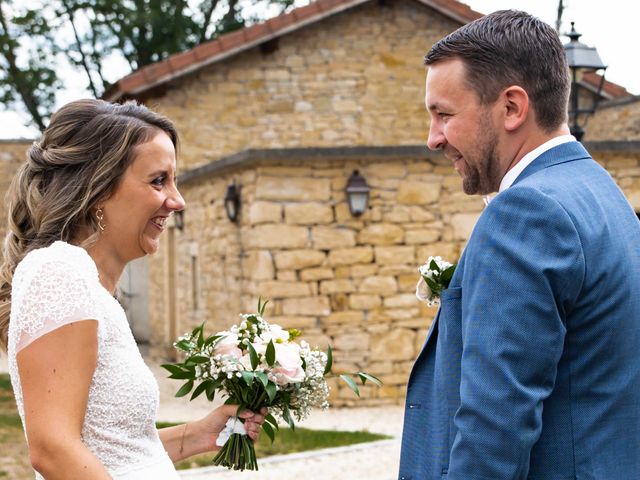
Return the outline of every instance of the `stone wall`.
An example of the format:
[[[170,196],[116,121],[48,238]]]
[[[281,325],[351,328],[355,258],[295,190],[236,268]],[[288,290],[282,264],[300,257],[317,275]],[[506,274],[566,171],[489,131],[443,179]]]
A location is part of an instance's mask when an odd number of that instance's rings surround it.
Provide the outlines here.
[[[175,262],[178,278],[178,321],[181,334],[206,320],[208,332],[225,329],[238,320],[238,312],[254,312],[258,297],[269,300],[267,318],[288,328],[299,328],[311,345],[335,347],[335,372],[347,372],[362,369],[381,377],[385,385],[381,389],[365,387],[359,405],[402,402],[409,370],[421,347],[436,310],[418,302],[414,295],[418,267],[432,254],[456,261],[483,207],[482,199],[462,194],[459,177],[444,158],[436,154],[426,154],[420,158],[393,157],[385,159],[329,158],[292,158],[263,162],[182,183],[181,190],[187,202],[184,231],[176,233],[176,253],[173,261],[167,258],[166,237],[159,255],[152,257],[151,317],[153,322],[152,351],[157,357],[166,356],[171,344],[166,328],[167,292],[164,284],[169,260]],[[591,149],[594,157],[610,171],[636,210],[640,212],[640,150],[606,151],[607,145],[594,144]],[[372,188],[369,209],[363,216],[354,219],[348,211],[344,190],[348,176],[357,168]],[[224,191],[233,180],[242,187],[242,209],[238,226],[227,219],[223,204]],[[357,402],[350,390],[333,382],[332,403],[346,406]],[[194,305],[194,277],[199,289]]]
[[[585,128],[586,133],[584,139],[587,141],[595,141],[612,140],[623,141],[640,140],[640,96],[614,101],[602,104],[598,111],[589,119]]]
[[[330,343],[335,351],[335,371],[346,372],[362,369],[381,377],[386,385],[381,389],[363,388],[364,403],[398,402],[403,396],[409,369],[421,346],[435,311],[419,303],[414,295],[418,266],[430,255],[438,254],[455,261],[483,206],[482,199],[465,197],[460,190],[460,179],[445,159],[436,154],[427,160],[411,158],[372,161],[348,159],[276,161],[181,186],[188,205],[185,215],[185,230],[179,234],[179,246],[175,261],[180,272],[179,313],[181,333],[206,320],[209,331],[224,329],[237,321],[237,313],[254,311],[258,297],[271,300],[267,308],[268,319],[289,328],[299,328],[310,343],[325,348]],[[357,168],[372,187],[369,210],[357,220],[350,215],[344,192],[348,176]],[[162,356],[170,342],[162,332],[166,306],[162,288],[151,289],[151,317],[155,323],[152,352]],[[239,226],[227,220],[222,201],[227,185],[234,180],[242,187],[242,209]],[[193,244],[197,244],[200,298],[198,309],[193,305],[192,258]],[[334,403],[347,404],[356,401],[350,391],[334,384]],[[165,247],[151,262],[159,268],[167,263]]]
[[[25,159],[26,151],[33,140],[0,140],[0,197],[3,201],[0,201],[0,241],[5,237],[7,229],[7,203],[5,200],[5,196],[12,179],[19,166]]]
[[[183,171],[234,153],[252,148],[301,147],[351,145],[399,145],[420,144],[426,141],[428,118],[424,105],[424,77],[423,56],[434,42],[461,25],[412,0],[396,0],[392,2],[369,2],[281,37],[274,51],[266,54],[275,44],[263,49],[257,47],[202,69],[182,79],[173,81],[163,96],[147,100],[148,105],[164,113],[176,122],[182,137],[181,167]]]

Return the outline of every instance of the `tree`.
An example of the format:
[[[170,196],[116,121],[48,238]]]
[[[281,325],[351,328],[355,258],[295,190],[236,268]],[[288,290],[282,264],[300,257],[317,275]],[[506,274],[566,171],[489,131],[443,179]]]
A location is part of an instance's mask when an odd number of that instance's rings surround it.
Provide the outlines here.
[[[21,1],[20,7],[12,0],[0,0],[0,102],[7,108],[22,106],[27,110],[34,125],[43,130],[55,105],[56,94],[63,86],[56,69],[63,57],[86,78],[88,90],[98,98],[110,84],[104,70],[109,58],[115,55],[124,58],[132,71],[215,38],[220,35],[262,20],[269,14],[280,14],[293,5],[295,0],[45,0]],[[260,13],[249,14],[249,10]]]

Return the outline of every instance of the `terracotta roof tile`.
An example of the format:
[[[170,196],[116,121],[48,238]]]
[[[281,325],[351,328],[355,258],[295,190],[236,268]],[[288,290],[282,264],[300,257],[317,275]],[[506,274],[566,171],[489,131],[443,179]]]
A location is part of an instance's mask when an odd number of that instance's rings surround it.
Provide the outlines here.
[[[624,87],[605,79],[602,89],[603,93],[613,99],[629,97],[634,96],[624,88]],[[602,76],[592,71],[590,72],[585,72],[582,76],[582,81],[590,85],[595,89],[597,89],[600,83]]]
[[[288,13],[272,18],[266,22],[273,28],[274,32],[285,28],[294,25],[296,22],[294,15],[292,13]]]
[[[147,66],[123,78],[110,87],[103,96],[106,100],[116,101],[128,94],[138,94],[151,87],[157,82],[181,75],[206,63],[210,63],[225,52],[252,46],[262,38],[267,39],[289,28],[294,28],[299,24],[305,24],[316,19],[320,20],[333,12],[361,4],[367,0],[318,0],[308,5],[295,9],[290,12],[268,20],[262,23],[220,36],[219,38],[199,45],[188,51],[172,55],[167,60]],[[461,22],[471,21],[483,15],[456,0],[415,0]]]
[[[262,23],[251,26],[245,29],[245,38],[247,42],[252,42],[257,39],[268,36],[272,32],[268,27],[268,23]]]
[[[192,65],[197,59],[195,54],[193,50],[189,50],[184,52],[170,56],[167,60],[171,66],[173,71],[177,72],[186,68]]]
[[[319,14],[322,10],[318,6],[320,2],[314,2],[304,6],[296,9],[291,12],[294,17],[297,21],[302,21],[308,18],[313,17]]]
[[[220,36],[218,40],[221,44],[223,50],[230,50],[239,47],[245,43],[245,34],[244,29],[242,29]]]
[[[201,44],[197,46],[192,50],[196,59],[199,60],[204,60],[214,56],[225,50],[222,44],[219,40],[214,40]]]
[[[166,60],[157,63],[151,64],[142,68],[141,70],[148,81],[151,82],[155,81],[164,76],[168,75],[172,72],[171,65]]]

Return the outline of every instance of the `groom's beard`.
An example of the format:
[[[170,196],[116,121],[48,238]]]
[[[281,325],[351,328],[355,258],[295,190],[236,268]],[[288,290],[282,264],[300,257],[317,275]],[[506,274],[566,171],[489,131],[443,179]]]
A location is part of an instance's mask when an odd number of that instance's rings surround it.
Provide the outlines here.
[[[484,195],[497,191],[502,177],[500,170],[500,164],[497,149],[498,140],[496,132],[488,123],[491,120],[487,117],[481,119],[481,124],[484,126],[478,134],[477,153],[472,156],[474,161],[470,163],[465,157],[464,173],[462,186],[465,193],[469,195],[479,194]]]

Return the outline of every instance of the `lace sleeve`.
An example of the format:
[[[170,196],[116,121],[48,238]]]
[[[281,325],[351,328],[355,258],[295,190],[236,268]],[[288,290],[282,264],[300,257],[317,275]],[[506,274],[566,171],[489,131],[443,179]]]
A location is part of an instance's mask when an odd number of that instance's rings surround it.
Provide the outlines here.
[[[91,319],[100,320],[99,310],[93,300],[92,290],[95,288],[90,273],[83,262],[70,262],[70,259],[48,259],[36,258],[26,262],[22,269],[17,269],[14,278],[12,293],[12,306],[10,324],[10,341],[14,340],[16,353],[38,338],[62,326],[75,321]]]

